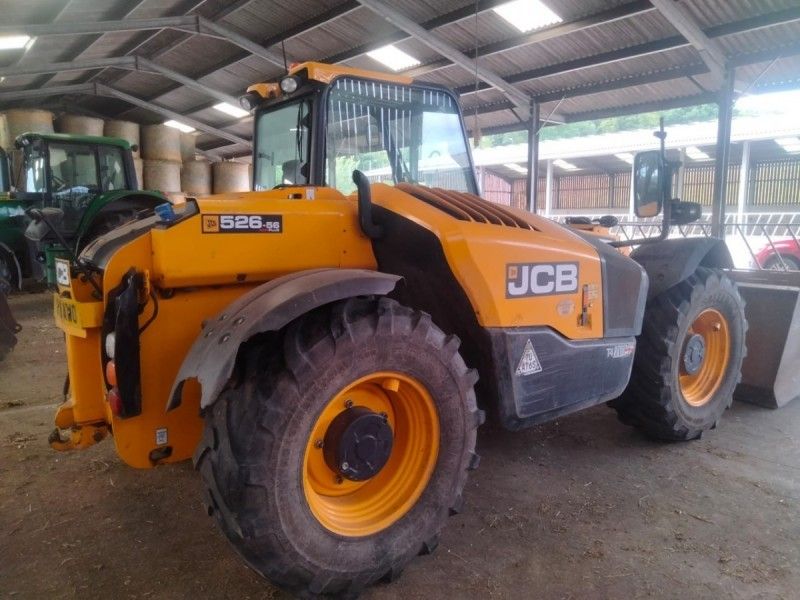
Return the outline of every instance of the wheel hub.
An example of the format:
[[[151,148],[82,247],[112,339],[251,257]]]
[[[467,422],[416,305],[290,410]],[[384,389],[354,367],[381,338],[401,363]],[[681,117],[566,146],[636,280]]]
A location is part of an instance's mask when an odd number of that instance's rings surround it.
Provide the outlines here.
[[[706,349],[704,336],[697,334],[693,334],[687,341],[683,355],[683,367],[686,374],[693,375],[697,373],[702,366],[705,356]]]
[[[325,461],[331,470],[352,481],[364,481],[373,477],[385,466],[391,454],[393,443],[393,432],[387,421],[386,415],[377,413],[363,406],[354,406],[342,412],[332,421],[326,432],[323,446]]]

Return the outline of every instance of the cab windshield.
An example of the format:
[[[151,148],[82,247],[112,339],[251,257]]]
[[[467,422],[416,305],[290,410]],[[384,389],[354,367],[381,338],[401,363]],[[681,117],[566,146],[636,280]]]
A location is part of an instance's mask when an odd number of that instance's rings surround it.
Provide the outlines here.
[[[345,193],[353,192],[352,172],[355,168],[364,172],[371,181],[392,184],[404,182],[475,193],[475,185],[467,143],[463,130],[457,104],[451,95],[443,91],[347,78],[341,78],[334,83],[329,93],[327,109],[326,183]]]

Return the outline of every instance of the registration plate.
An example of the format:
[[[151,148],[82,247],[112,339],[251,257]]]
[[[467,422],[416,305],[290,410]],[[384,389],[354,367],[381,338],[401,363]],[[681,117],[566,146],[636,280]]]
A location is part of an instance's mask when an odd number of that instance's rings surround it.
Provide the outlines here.
[[[68,334],[80,337],[87,337],[87,329],[100,326],[102,322],[102,302],[79,302],[54,294],[54,316],[57,326]]]
[[[56,296],[55,299],[55,305],[54,307],[56,319],[60,321],[65,321],[76,326],[79,325],[78,311],[76,303],[73,301]]]

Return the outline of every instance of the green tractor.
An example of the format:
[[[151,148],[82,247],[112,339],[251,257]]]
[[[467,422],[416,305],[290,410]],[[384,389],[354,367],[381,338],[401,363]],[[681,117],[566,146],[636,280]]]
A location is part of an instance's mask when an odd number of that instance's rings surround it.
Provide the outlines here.
[[[46,281],[50,286],[55,285],[55,258],[75,256],[95,238],[169,200],[159,192],[139,190],[132,153],[135,149],[127,141],[116,138],[59,134],[24,133],[15,139],[16,159],[12,168],[7,153],[0,148],[0,359],[14,346],[19,326],[11,315],[5,296],[12,290],[21,288],[25,280]]]

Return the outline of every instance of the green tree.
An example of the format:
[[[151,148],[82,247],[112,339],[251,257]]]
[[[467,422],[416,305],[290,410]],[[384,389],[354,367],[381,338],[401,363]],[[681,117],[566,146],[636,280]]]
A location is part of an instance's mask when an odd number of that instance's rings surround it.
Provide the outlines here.
[[[714,103],[681,108],[658,112],[653,112],[557,125],[548,124],[540,131],[540,140],[547,140],[563,139],[642,129],[653,129],[658,127],[660,117],[664,116],[665,126],[713,120],[717,118],[717,107]],[[527,131],[517,131],[484,136],[481,140],[479,146],[484,148],[523,143],[527,142]],[[739,115],[739,111],[735,109],[734,114]]]

